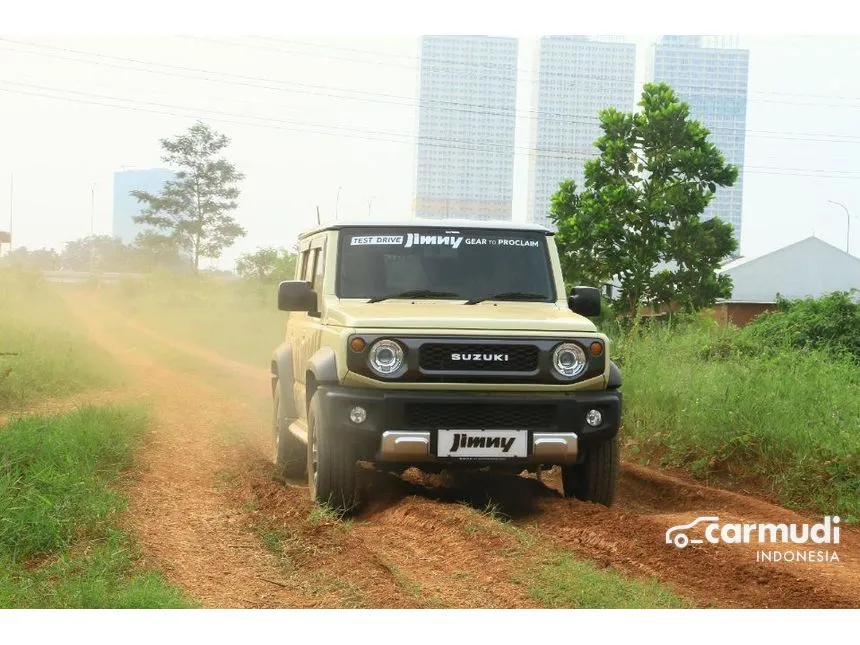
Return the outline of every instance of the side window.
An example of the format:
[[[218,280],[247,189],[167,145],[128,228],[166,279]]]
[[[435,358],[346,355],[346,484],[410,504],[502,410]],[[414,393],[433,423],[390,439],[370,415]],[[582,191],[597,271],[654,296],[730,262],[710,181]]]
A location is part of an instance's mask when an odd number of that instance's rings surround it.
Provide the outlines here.
[[[301,280],[305,279],[305,275],[309,258],[310,251],[307,249],[301,252],[297,266],[296,280]]]
[[[314,261],[315,267],[312,280],[312,287],[318,294],[321,291],[323,283],[325,261],[326,243],[324,239],[321,247],[314,249],[315,256]]]
[[[315,262],[317,253],[317,249],[309,249],[305,252],[307,257],[304,266],[303,273],[301,279],[305,281],[311,282],[315,271]]]

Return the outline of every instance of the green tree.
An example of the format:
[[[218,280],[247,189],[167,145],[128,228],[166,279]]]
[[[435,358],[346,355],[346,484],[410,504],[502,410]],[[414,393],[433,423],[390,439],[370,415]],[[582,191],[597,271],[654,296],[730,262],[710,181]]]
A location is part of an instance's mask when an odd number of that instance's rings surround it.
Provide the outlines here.
[[[164,269],[175,270],[184,264],[175,240],[170,236],[161,234],[153,230],[145,230],[138,234],[133,247],[135,268],[142,271],[151,271],[155,269]]]
[[[689,311],[704,307],[731,293],[730,277],[715,274],[718,266],[738,248],[730,225],[718,219],[700,220],[700,216],[712,199],[718,187],[732,186],[737,177],[737,168],[727,164],[719,150],[708,139],[709,131],[689,116],[688,105],[680,101],[668,84],[646,84],[640,102],[641,112],[624,113],[610,107],[600,113],[602,136],[594,143],[600,155],[585,164],[585,186],[579,193],[573,181],[565,180],[552,198],[550,217],[559,229],[556,236],[566,280],[570,283],[602,284],[617,280],[621,293],[615,307],[624,315],[634,315],[640,306],[674,302]]]
[[[236,266],[237,273],[245,279],[256,279],[266,282],[277,282],[292,278],[295,274],[297,254],[294,250],[282,249],[269,247],[260,249],[252,253],[247,253],[240,256],[237,261]]]
[[[106,235],[95,235],[68,242],[65,246],[61,256],[63,268],[78,271],[96,271],[119,272],[127,271],[132,268],[133,260],[130,247],[124,244],[119,238]]]
[[[59,254],[52,249],[43,248],[30,251],[25,247],[18,247],[0,258],[0,262],[20,266],[24,268],[45,271],[49,271],[58,270],[61,265],[61,259]]]
[[[238,184],[244,177],[235,166],[219,155],[229,144],[229,139],[201,122],[197,122],[187,132],[172,139],[161,139],[161,145],[165,152],[162,158],[165,163],[178,169],[175,180],[166,181],[160,194],[155,195],[144,191],[131,192],[145,207],[141,215],[133,217],[136,222],[152,226],[168,235],[178,247],[189,254],[194,272],[198,273],[200,257],[216,258],[239,237],[247,233],[235,220],[230,213],[237,208]]]

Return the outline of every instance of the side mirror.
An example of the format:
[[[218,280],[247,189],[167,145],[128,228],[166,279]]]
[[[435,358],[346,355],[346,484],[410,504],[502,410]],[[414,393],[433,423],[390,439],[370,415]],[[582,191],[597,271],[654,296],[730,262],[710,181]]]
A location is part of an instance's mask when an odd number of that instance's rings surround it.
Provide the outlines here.
[[[310,282],[305,281],[294,280],[292,281],[284,281],[279,284],[278,293],[278,309],[284,311],[314,312],[317,307],[317,295],[311,288]]]
[[[574,312],[583,316],[590,317],[595,317],[600,315],[601,307],[601,301],[600,292],[597,288],[581,286],[574,287],[568,299],[568,306]]]

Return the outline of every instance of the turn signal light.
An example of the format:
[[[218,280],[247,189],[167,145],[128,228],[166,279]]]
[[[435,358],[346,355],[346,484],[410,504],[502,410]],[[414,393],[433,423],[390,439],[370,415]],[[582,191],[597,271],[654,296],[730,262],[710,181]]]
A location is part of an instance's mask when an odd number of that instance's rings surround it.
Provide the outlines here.
[[[602,355],[603,351],[603,344],[598,341],[593,341],[590,346],[590,352],[592,356],[598,356]]]
[[[362,338],[358,337],[354,338],[350,341],[350,346],[352,350],[356,352],[360,352],[364,350],[366,346],[366,341]]]

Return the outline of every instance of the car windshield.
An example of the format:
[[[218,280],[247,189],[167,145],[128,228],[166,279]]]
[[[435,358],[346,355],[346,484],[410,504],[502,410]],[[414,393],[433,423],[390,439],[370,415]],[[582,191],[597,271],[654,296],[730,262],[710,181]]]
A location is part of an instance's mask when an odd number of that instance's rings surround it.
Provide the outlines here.
[[[341,236],[337,293],[340,298],[385,299],[399,296],[470,300],[477,299],[522,300],[551,302],[555,300],[545,234],[531,231],[464,229],[378,229],[345,229]]]

